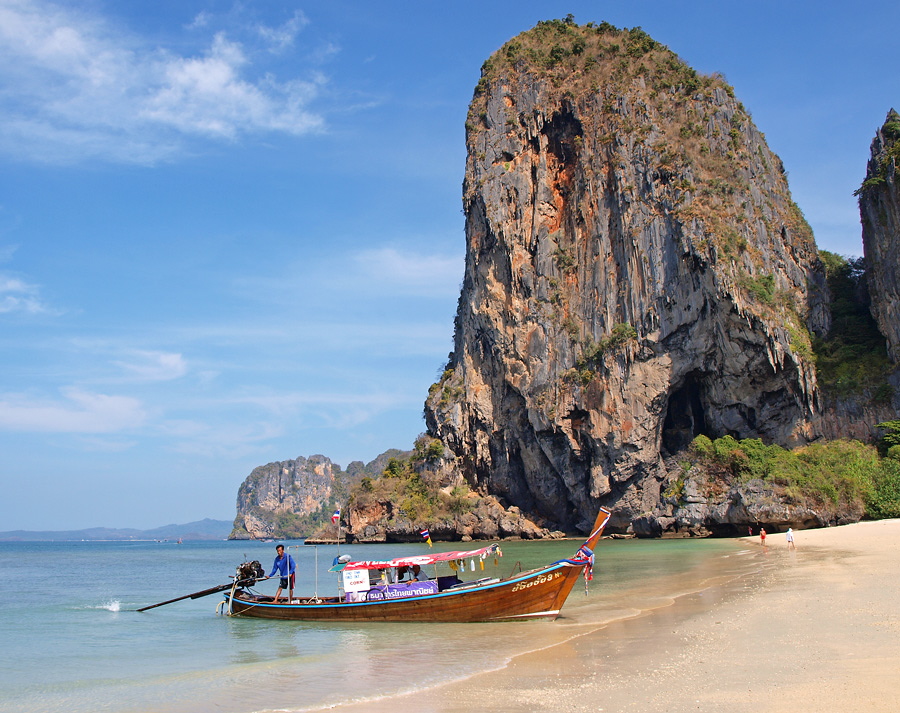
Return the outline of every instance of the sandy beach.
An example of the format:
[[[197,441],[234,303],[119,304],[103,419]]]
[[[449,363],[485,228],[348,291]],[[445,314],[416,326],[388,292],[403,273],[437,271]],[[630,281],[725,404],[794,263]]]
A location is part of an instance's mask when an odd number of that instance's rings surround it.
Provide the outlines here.
[[[741,713],[817,712],[833,709],[874,712],[896,710],[900,695],[900,520],[890,520],[795,532],[796,549],[788,549],[784,533],[769,535],[764,548],[757,538],[745,538],[759,564],[751,574],[677,598],[670,605],[581,634],[563,644],[517,657],[502,669],[410,695],[339,708],[343,711],[395,711],[402,708],[423,713],[460,713],[464,711],[614,712],[629,711],[679,713],[689,711]]]

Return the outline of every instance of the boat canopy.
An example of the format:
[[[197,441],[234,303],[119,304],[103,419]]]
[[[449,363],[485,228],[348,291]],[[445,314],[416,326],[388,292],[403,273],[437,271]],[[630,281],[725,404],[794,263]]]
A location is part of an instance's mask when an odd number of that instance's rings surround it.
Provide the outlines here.
[[[456,551],[417,555],[380,561],[371,560],[361,561],[351,561],[342,566],[344,570],[359,570],[384,569],[400,567],[411,567],[415,565],[421,566],[445,562],[479,559],[483,560],[492,557],[501,557],[502,553],[498,544],[494,543],[479,549],[467,551]],[[337,566],[331,569],[336,570]]]

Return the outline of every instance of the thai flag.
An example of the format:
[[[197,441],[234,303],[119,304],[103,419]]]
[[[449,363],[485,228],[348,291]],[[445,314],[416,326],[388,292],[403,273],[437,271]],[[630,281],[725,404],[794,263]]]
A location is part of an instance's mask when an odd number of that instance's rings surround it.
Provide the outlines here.
[[[430,537],[430,533],[428,529],[423,530],[419,532],[426,541],[429,546],[432,546],[432,541]]]
[[[340,509],[336,509],[331,517],[332,523],[336,523],[339,521],[340,517]]]

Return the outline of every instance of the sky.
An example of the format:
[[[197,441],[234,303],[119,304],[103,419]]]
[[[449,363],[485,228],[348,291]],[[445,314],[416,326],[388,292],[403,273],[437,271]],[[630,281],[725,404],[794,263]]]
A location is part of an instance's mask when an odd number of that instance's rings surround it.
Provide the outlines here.
[[[452,350],[453,320],[464,267],[464,217],[461,211],[465,115],[483,62],[508,39],[544,20],[564,17],[642,28],[700,72],[724,74],[786,167],[792,194],[814,229],[819,247],[844,255],[862,255],[858,210],[852,192],[863,181],[871,140],[891,107],[900,108],[900,72],[896,71],[896,28],[900,26],[900,3],[890,0],[864,2],[672,2],[496,1],[417,2],[238,0],[0,0],[0,488],[0,529],[60,530],[99,526],[147,528],[208,518],[232,520],[238,487],[255,466],[322,453],[344,468],[353,460],[367,462],[389,448],[409,448],[424,429],[423,402]]]

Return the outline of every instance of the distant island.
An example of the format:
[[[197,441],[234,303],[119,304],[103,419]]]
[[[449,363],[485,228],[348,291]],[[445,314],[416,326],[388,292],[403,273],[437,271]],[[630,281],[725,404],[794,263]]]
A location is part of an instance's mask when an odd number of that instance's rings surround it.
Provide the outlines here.
[[[35,531],[19,530],[0,532],[0,541],[80,541],[84,540],[101,541],[152,540],[225,540],[233,528],[233,521],[207,519],[184,524],[171,524],[148,530],[107,528],[101,527],[78,530],[54,531]]]

